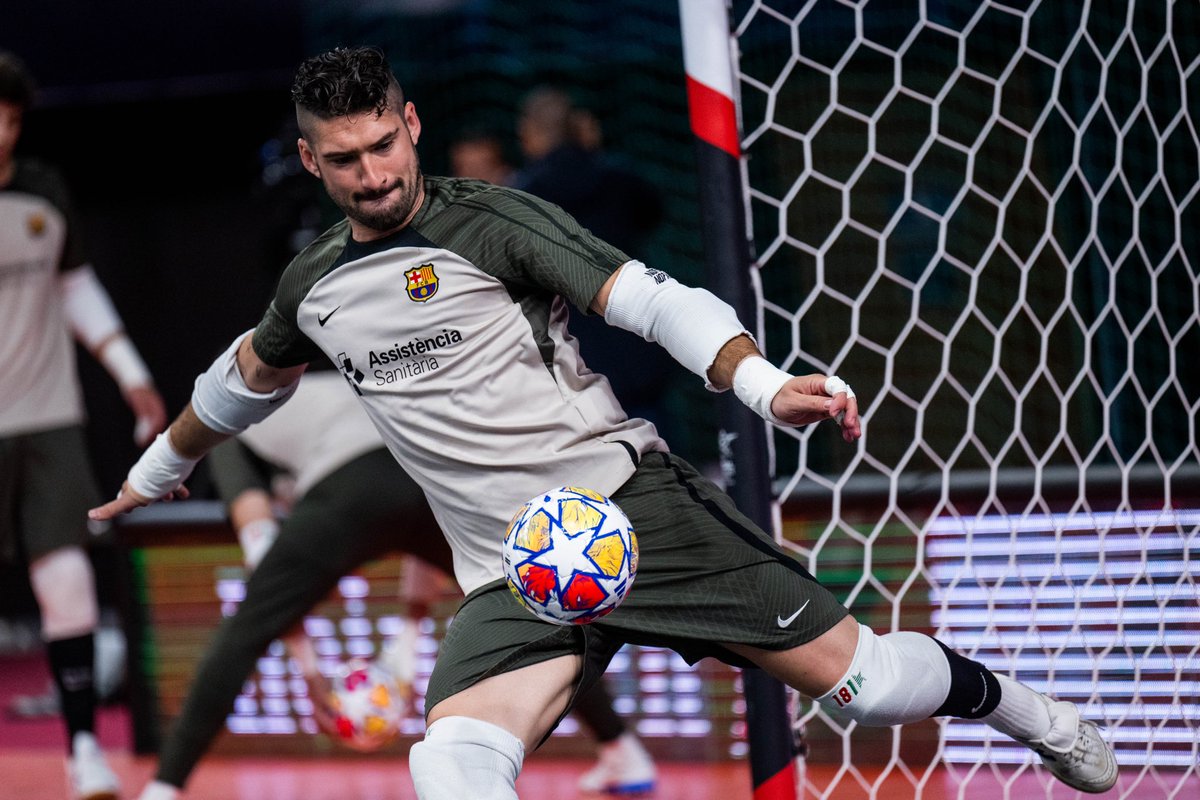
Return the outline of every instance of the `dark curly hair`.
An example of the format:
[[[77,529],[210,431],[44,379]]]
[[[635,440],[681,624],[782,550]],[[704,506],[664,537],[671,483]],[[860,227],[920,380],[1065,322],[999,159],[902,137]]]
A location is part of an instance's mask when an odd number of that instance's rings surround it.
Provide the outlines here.
[[[298,108],[325,120],[367,111],[380,115],[396,103],[397,110],[403,106],[403,93],[382,51],[375,47],[346,48],[339,47],[306,59],[298,68],[291,92],[292,99]]]
[[[23,110],[29,108],[33,101],[35,90],[35,84],[31,74],[23,61],[13,54],[6,51],[0,51],[0,101],[14,103]]]

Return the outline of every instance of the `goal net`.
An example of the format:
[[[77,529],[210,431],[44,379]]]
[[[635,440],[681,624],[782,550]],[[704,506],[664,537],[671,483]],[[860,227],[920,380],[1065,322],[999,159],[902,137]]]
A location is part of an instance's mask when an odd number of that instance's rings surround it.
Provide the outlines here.
[[[788,371],[838,373],[858,391],[866,423],[863,441],[847,447],[827,428],[773,431],[771,454],[785,541],[875,629],[917,628],[1037,689],[1082,704],[1086,716],[1103,724],[1123,766],[1120,797],[1179,797],[1195,790],[1200,752],[1200,609],[1196,549],[1200,527],[1200,471],[1196,424],[1200,402],[1200,35],[1200,6],[1193,2],[874,2],[735,0],[730,14],[738,52],[736,79],[762,336],[769,359]],[[856,785],[865,797],[897,797],[884,781],[907,783],[916,797],[948,771],[960,797],[987,782],[1004,795],[1074,796],[1035,764],[1034,754],[973,721],[952,721],[879,732],[847,727],[810,703],[799,707],[814,759],[843,764],[824,782],[809,777],[805,796],[826,796]]]

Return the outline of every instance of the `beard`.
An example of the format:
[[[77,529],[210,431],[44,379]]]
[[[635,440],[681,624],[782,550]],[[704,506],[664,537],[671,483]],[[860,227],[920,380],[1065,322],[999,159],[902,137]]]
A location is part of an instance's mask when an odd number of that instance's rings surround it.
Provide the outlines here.
[[[392,184],[381,191],[368,194],[359,192],[334,199],[336,204],[347,217],[364,226],[382,234],[389,233],[403,225],[410,217],[414,210],[423,180],[423,176],[418,163],[411,176],[398,178]],[[385,203],[373,202],[387,196],[395,191],[395,196]]]

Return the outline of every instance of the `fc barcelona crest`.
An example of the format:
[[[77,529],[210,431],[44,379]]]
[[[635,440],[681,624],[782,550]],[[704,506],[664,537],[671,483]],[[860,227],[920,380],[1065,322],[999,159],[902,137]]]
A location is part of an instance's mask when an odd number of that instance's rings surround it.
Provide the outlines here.
[[[407,280],[407,291],[410,298],[417,302],[424,302],[428,300],[437,292],[439,281],[432,264],[424,264],[404,273]]]

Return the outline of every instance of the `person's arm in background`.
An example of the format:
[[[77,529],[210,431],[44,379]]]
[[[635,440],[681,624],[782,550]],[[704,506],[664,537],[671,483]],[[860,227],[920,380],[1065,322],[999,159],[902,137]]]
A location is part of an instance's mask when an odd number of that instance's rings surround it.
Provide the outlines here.
[[[216,446],[208,455],[209,471],[220,498],[226,503],[231,526],[236,532],[248,573],[256,570],[282,530],[276,514],[274,499],[270,490],[271,469],[236,438]],[[296,660],[305,679],[311,682],[320,676],[318,660],[311,641],[305,634],[301,623],[280,637],[292,658]]]
[[[306,364],[283,368],[271,367],[258,357],[252,346],[252,336],[248,333],[240,338],[223,353],[197,381],[192,400],[164,433],[160,434],[132,468],[117,499],[89,511],[90,519],[106,520],[156,501],[189,496],[183,484],[200,459],[225,440],[265,418],[292,395]]]
[[[60,274],[59,287],[66,316],[74,335],[105,368],[116,383],[135,417],[134,441],[143,448],[166,426],[167,418],[164,403],[154,385],[150,372],[124,329],[123,323],[110,298],[90,265],[85,264]]]

